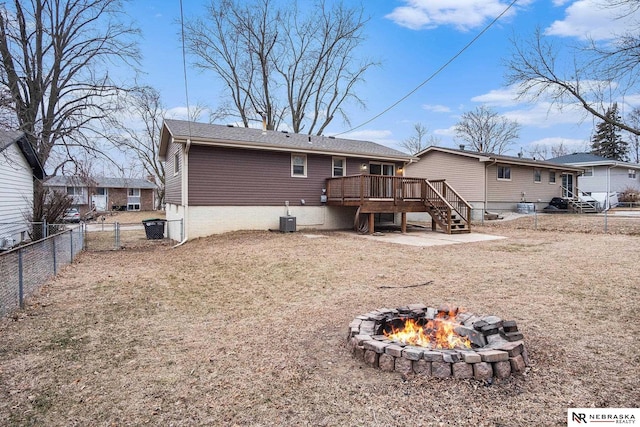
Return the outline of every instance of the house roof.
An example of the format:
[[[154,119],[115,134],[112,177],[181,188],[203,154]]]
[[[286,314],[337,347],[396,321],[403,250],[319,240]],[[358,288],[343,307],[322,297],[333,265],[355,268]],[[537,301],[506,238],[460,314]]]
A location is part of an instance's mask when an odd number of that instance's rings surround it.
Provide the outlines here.
[[[585,167],[588,166],[619,166],[621,167],[640,170],[640,164],[636,163],[623,162],[588,153],[575,153],[567,155],[561,156],[549,160],[549,162],[566,164]]]
[[[95,183],[95,187],[112,188],[129,188],[154,189],[158,186],[156,184],[144,179],[128,178],[120,178],[98,177],[96,178],[91,178]],[[44,183],[45,186],[54,187],[65,187],[69,186],[78,187],[88,187],[85,179],[78,176],[50,176]]]
[[[161,135],[160,152],[161,158],[165,157],[170,142],[185,143],[189,140],[193,144],[255,149],[307,153],[317,153],[356,157],[363,157],[395,161],[408,161],[417,159],[408,154],[373,142],[321,136],[300,134],[269,130],[210,124],[166,119],[164,123]]]
[[[560,168],[558,163],[554,163],[549,161],[543,161],[532,158],[528,158],[517,156],[498,155],[498,154],[457,149],[433,146],[430,146],[415,156],[421,157],[426,154],[432,152],[440,152],[474,158],[478,159],[479,162],[497,162],[505,164],[517,165],[553,169],[561,169],[571,171],[580,172],[584,171],[582,167],[563,164]]]
[[[43,179],[46,175],[43,167],[35,151],[27,139],[24,133],[19,131],[4,131],[0,130],[0,153],[15,142],[31,167],[33,175],[38,179]]]

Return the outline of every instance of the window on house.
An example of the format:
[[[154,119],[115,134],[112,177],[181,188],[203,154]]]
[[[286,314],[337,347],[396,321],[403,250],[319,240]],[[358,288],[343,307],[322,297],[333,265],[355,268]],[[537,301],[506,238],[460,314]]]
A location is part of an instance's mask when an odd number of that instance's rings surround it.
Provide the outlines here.
[[[82,188],[80,187],[66,187],[67,195],[72,196],[81,196],[83,193]]]
[[[102,187],[98,187],[97,189],[96,187],[96,194],[102,196],[106,196],[107,192],[106,193],[106,188]]]
[[[498,165],[497,172],[497,178],[500,180],[510,180],[511,178],[511,168],[508,166]]]
[[[179,152],[176,152],[174,155],[174,175],[178,174],[180,171],[180,161]]]
[[[593,167],[592,167],[585,169],[582,176],[587,177],[593,176]]]
[[[291,173],[292,177],[307,177],[307,156],[302,154],[291,154]]]
[[[534,182],[539,183],[541,182],[541,170],[539,169],[534,169]]]
[[[140,197],[140,189],[138,188],[129,188],[128,191],[128,196],[131,197]]]
[[[332,168],[332,176],[335,177],[341,177],[346,175],[345,170],[346,172],[346,159],[341,157],[333,157],[332,160],[333,165]]]
[[[556,173],[554,171],[550,171],[549,174],[549,183],[551,184],[555,184],[556,182]]]
[[[628,172],[628,177],[631,179],[636,179],[636,170],[629,169]]]

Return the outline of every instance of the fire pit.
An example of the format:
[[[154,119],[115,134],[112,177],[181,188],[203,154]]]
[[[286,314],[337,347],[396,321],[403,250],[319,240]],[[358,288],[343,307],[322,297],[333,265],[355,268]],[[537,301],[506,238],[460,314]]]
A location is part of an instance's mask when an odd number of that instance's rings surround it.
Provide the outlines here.
[[[461,311],[456,307],[444,307],[434,308],[421,304],[413,304],[395,309],[383,308],[358,316],[349,324],[348,345],[355,357],[364,361],[367,365],[389,372],[394,371],[406,375],[416,374],[441,378],[471,378],[488,381],[498,378],[506,378],[513,374],[523,373],[529,364],[527,351],[515,321],[508,321],[492,315],[480,316]]]

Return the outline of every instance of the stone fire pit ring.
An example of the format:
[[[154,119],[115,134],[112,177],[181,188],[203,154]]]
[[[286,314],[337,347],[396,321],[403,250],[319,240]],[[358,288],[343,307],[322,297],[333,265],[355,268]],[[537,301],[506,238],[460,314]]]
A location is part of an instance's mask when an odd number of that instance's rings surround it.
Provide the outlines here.
[[[459,312],[457,307],[442,306],[436,309],[422,304],[412,304],[395,309],[381,308],[356,317],[349,325],[347,344],[355,358],[363,361],[366,365],[388,372],[397,372],[403,375],[418,375],[442,378],[476,379],[491,382],[495,378],[501,379],[523,373],[530,362],[524,343],[524,336],[519,332],[515,321],[507,321],[493,315],[480,316],[466,312]],[[458,334],[467,337],[471,342],[471,348],[457,349],[438,349],[414,346],[391,340],[383,333],[386,326],[399,319],[418,319],[429,320],[444,317],[458,324],[454,329]]]

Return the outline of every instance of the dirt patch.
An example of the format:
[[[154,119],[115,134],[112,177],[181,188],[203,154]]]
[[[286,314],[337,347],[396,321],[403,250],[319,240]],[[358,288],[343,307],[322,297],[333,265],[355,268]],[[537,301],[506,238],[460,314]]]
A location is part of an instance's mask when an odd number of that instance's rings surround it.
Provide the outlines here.
[[[565,425],[568,407],[636,407],[640,399],[637,304],[640,299],[637,272],[638,237],[632,235],[526,229],[511,221],[475,229],[480,232],[504,235],[508,239],[437,247],[414,247],[367,240],[355,235],[315,232],[312,239],[301,233],[237,232],[196,240],[176,248],[168,246],[97,253],[87,251],[49,283],[25,310],[0,322],[0,418],[10,425],[145,425],[475,425],[480,426]],[[353,358],[345,345],[348,323],[357,315],[381,307],[398,307],[409,303],[456,304],[478,314],[492,314],[517,321],[533,363],[527,374],[491,383],[402,376],[369,368]],[[431,281],[429,286],[388,289]]]

